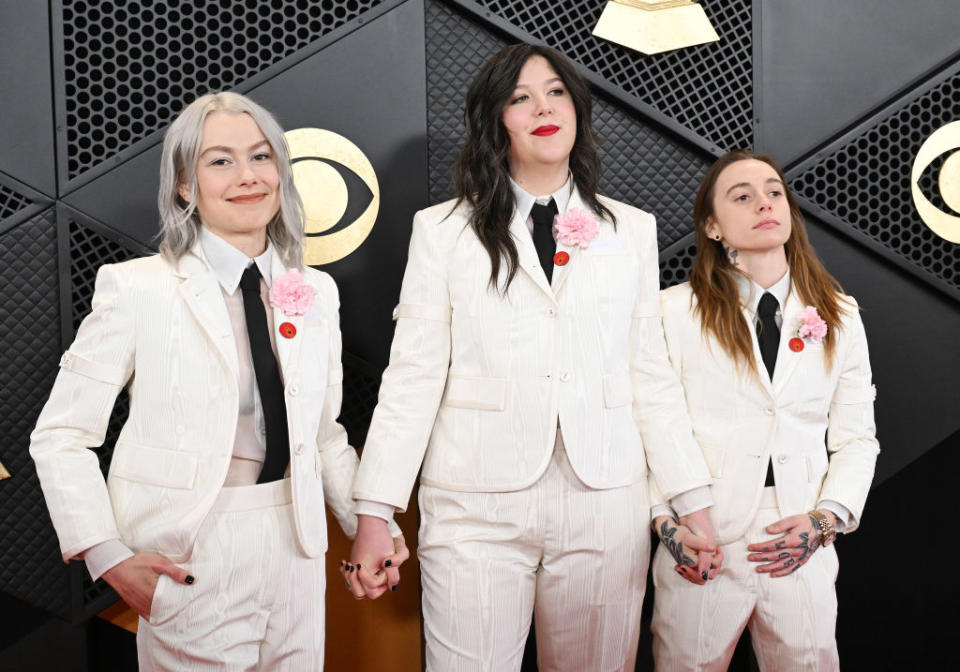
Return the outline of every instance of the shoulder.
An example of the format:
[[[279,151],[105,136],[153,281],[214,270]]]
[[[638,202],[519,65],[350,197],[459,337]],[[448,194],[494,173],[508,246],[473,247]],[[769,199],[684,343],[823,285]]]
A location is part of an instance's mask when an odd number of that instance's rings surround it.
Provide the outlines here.
[[[102,265],[97,271],[98,283],[114,281],[123,289],[154,283],[161,279],[172,278],[175,270],[168,260],[158,253],[121,262]]]
[[[454,199],[433,205],[417,212],[414,217],[411,238],[411,246],[424,245],[433,250],[435,254],[440,254],[453,248],[464,232],[469,230],[469,219],[472,207],[465,203],[458,203]]]
[[[669,315],[672,317],[683,315],[692,314],[692,309],[695,304],[695,297],[689,282],[685,282],[660,291],[660,297],[661,307],[665,317]]]
[[[652,214],[633,206],[602,195],[597,195],[599,202],[610,210],[618,220],[618,224],[623,223],[637,226],[655,228],[655,218]]]

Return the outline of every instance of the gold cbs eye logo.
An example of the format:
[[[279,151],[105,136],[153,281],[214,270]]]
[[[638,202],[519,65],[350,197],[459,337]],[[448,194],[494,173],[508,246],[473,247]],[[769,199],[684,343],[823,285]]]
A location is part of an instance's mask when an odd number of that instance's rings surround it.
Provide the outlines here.
[[[935,234],[951,242],[960,244],[960,217],[940,210],[919,189],[919,180],[925,170],[934,159],[951,150],[960,149],[960,120],[947,124],[930,135],[920,148],[915,158],[911,175],[911,190],[915,206],[921,218]],[[954,151],[944,162],[939,170],[938,187],[941,196],[946,205],[960,213],[960,151]]]
[[[375,223],[380,203],[379,185],[372,165],[360,148],[346,138],[333,132],[316,128],[302,128],[289,131],[284,134],[289,147],[293,178],[303,203],[305,214],[304,264],[312,266],[328,264],[344,258],[356,250],[370,234]],[[359,193],[363,188],[348,189],[348,183],[362,183],[369,192],[369,202],[364,209]]]

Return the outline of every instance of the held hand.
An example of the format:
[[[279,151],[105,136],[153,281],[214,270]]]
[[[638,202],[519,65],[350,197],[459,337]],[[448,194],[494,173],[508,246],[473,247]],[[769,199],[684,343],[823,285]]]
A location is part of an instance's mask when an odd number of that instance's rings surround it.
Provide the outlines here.
[[[352,548],[349,562],[341,562],[340,570],[350,591],[357,600],[367,597],[376,599],[389,589],[396,590],[399,582],[399,566],[410,556],[402,536],[394,540],[389,533],[386,521],[374,516],[358,515],[358,532]]]
[[[175,565],[167,558],[158,554],[145,552],[136,554],[106,571],[103,575],[104,580],[113,587],[126,604],[147,620],[150,616],[152,602],[159,576],[165,574],[178,583],[192,585],[195,579],[186,570]]]
[[[680,525],[687,527],[695,535],[686,539],[686,544],[698,550],[698,560],[696,566],[680,567],[686,578],[692,579],[694,583],[704,583],[709,579],[714,578],[722,566],[723,554],[717,547],[708,507],[678,518]]]
[[[821,530],[816,520],[812,515],[805,513],[785,518],[767,527],[766,531],[770,534],[783,534],[779,537],[765,542],[748,545],[747,550],[751,552],[747,557],[748,561],[768,563],[756,567],[757,572],[770,573],[771,577],[781,577],[791,574],[804,565],[821,545]],[[835,518],[832,513],[825,512],[834,522]]]
[[[680,524],[675,518],[668,516],[660,516],[654,521],[654,525],[661,542],[674,558],[676,562],[675,569],[681,576],[689,581],[698,585],[703,585],[706,581],[697,569],[701,555],[714,556],[707,574],[708,578],[714,578],[722,563],[722,552],[718,548],[715,555],[712,550],[714,547],[702,538],[692,533],[690,529]]]

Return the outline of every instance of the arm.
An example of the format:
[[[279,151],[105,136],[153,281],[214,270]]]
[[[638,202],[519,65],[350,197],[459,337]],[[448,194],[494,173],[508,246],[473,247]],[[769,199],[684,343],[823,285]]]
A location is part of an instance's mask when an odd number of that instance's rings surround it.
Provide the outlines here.
[[[669,359],[659,309],[659,271],[655,228],[651,216],[650,221],[635,223],[642,228],[638,233],[642,247],[641,266],[643,273],[633,313],[631,332],[631,375],[633,387],[633,414],[642,438],[648,464],[660,492],[666,500],[679,494],[712,483],[700,448],[694,439],[680,380]]]
[[[38,477],[60,542],[63,559],[67,561],[100,542],[120,538],[97,455],[90,449],[102,445],[117,394],[133,373],[135,337],[132,318],[121,294],[121,278],[114,267],[104,266],[98,272],[91,314],[84,320],[73,343],[61,359],[59,372],[49,398],[40,415],[31,437],[30,453],[36,464]]]
[[[841,367],[839,380],[833,395],[829,413],[827,437],[827,449],[830,456],[828,469],[820,494],[820,501],[828,500],[838,504],[849,512],[849,519],[845,521],[844,533],[850,533],[858,527],[874,473],[879,446],[876,440],[873,403],[875,395],[864,327],[854,302],[846,332],[847,348],[833,365]]]

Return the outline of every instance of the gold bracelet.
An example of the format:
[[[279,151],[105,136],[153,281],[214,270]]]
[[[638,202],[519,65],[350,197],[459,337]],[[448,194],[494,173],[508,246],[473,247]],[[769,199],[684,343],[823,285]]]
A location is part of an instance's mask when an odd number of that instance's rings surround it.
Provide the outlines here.
[[[833,525],[825,514],[821,510],[813,509],[808,514],[815,519],[819,528],[821,540],[821,545],[826,546],[830,544],[836,537],[836,532]]]

